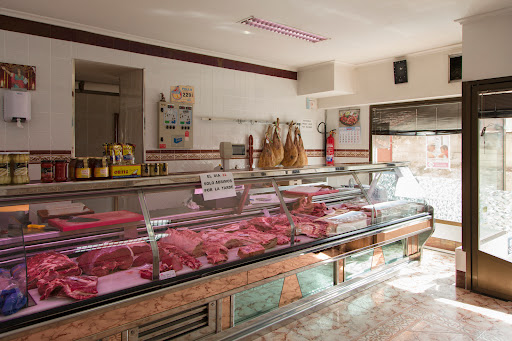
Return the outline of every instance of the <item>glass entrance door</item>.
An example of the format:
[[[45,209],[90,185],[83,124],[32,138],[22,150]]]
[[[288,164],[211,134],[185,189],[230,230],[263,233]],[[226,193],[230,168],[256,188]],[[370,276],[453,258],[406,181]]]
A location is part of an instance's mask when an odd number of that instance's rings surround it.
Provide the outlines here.
[[[512,83],[496,83],[492,84],[477,84],[471,88],[471,113],[464,118],[463,125],[466,125],[463,137],[471,147],[465,148],[463,162],[466,171],[463,187],[470,195],[462,195],[469,202],[463,203],[463,226],[471,232],[464,235],[472,241],[463,240],[464,247],[467,251],[469,245],[469,268],[471,290],[508,300],[512,299]]]

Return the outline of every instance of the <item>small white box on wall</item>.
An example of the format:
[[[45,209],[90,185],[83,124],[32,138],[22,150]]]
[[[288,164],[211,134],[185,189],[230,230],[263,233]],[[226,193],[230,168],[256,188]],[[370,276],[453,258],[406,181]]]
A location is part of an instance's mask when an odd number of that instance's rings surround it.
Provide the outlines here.
[[[13,90],[4,92],[4,111],[3,115],[6,122],[18,122],[18,126],[20,126],[20,122],[31,121],[31,96],[29,92],[23,91],[11,91]]]

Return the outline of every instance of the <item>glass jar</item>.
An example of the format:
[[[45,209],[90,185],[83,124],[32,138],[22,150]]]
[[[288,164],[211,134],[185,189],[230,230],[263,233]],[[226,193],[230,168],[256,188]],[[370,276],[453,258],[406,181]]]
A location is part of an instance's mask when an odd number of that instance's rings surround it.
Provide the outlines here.
[[[54,181],[54,175],[53,162],[50,160],[44,160],[42,161],[41,162],[41,182],[46,183],[50,183]]]
[[[12,175],[12,179],[11,184],[26,184],[30,182],[28,170],[29,158],[30,158],[28,153],[11,154],[10,157],[11,171]]]
[[[89,166],[88,162],[88,158],[84,157],[79,157],[81,158],[77,158],[75,165],[75,180],[89,180],[91,177],[91,169]]]
[[[150,175],[150,164],[149,164],[146,163],[141,165],[141,172],[142,177],[149,177]]]
[[[68,166],[66,160],[55,160],[55,181],[58,182],[63,182],[67,181],[67,170]]]
[[[159,164],[157,163],[153,163],[155,164],[150,164],[150,176],[158,176],[160,175],[159,170]]]
[[[168,175],[168,170],[167,163],[160,163],[159,166],[159,175],[164,176],[164,175]]]
[[[94,179],[107,179],[109,176],[109,169],[106,157],[102,157],[104,158],[96,158],[94,164]]]
[[[0,185],[6,185],[11,184],[11,177],[10,162],[10,158],[8,154],[0,154]]]

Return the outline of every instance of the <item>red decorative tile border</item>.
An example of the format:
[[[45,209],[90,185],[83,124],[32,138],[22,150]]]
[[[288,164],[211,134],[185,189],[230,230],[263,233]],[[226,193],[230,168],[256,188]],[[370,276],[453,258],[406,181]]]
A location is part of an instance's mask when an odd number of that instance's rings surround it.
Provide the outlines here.
[[[164,150],[150,150],[146,151],[146,162],[174,161],[185,160],[220,160],[220,154],[219,150],[171,150],[168,149]],[[324,157],[324,153],[323,149],[310,149],[306,151],[308,157]],[[256,160],[260,155],[262,150],[254,150],[253,156]],[[248,156],[242,157],[236,157],[235,155],[234,159],[248,159]]]
[[[98,34],[85,31],[38,22],[4,15],[0,15],[0,29],[50,38],[74,42],[118,50],[176,60],[247,72],[288,79],[297,80],[297,72],[238,61],[185,51],[154,45]]]
[[[334,156],[337,157],[345,157],[360,158],[364,158],[368,159],[369,157],[369,150],[361,149],[335,149],[335,153]]]
[[[44,160],[64,160],[69,161],[71,157],[71,150],[29,150],[31,151],[25,150],[4,150],[0,152],[14,153],[18,153],[22,152],[30,154],[30,159],[29,164],[37,164]]]

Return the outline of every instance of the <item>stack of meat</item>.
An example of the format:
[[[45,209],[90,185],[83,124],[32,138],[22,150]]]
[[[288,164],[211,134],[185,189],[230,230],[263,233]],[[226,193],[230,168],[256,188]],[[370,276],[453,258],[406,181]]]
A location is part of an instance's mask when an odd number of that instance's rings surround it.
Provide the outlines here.
[[[76,263],[71,260],[66,256],[53,251],[41,253],[28,259],[27,262],[28,288],[31,289],[37,288],[42,300],[51,296],[68,297],[81,300],[96,296],[97,292],[97,282],[98,280],[96,276],[87,276],[81,275],[82,271]]]
[[[327,206],[323,203],[313,203],[311,197],[305,196],[300,198],[300,199],[294,206],[293,213],[297,213],[310,215],[314,216],[321,217],[325,215],[327,210],[328,210]]]

